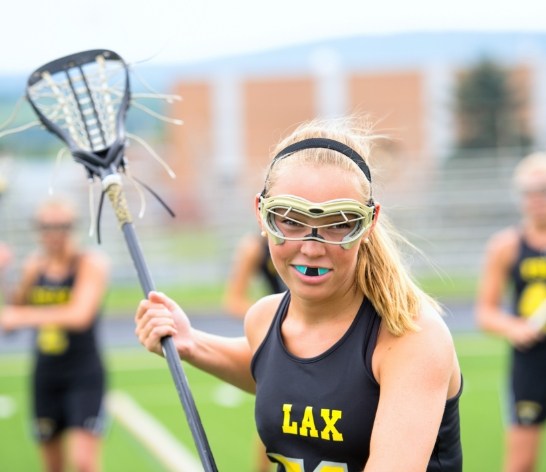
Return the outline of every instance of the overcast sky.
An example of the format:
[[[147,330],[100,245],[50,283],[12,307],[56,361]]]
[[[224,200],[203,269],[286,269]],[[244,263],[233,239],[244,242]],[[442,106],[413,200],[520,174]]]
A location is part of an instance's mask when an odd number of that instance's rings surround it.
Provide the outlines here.
[[[53,59],[86,49],[105,48],[114,50],[130,62],[149,60],[159,63],[178,61],[185,62],[229,54],[252,51],[317,39],[356,34],[384,34],[412,31],[485,30],[546,31],[546,3],[541,0],[397,0],[277,0],[273,1],[251,0],[44,0],[7,0],[0,22],[0,73],[29,72]]]

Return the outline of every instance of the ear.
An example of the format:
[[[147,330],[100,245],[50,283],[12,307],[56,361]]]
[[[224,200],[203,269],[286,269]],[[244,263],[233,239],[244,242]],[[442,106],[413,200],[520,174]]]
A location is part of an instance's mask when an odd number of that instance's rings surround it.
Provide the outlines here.
[[[260,199],[261,195],[259,192],[255,197],[254,207],[255,211],[255,215],[256,217],[261,230],[264,230],[263,225],[263,224],[260,212]]]
[[[365,237],[369,237],[369,236],[373,231],[377,223],[379,216],[381,208],[380,204],[376,202],[375,205],[374,217],[371,225],[367,232],[366,231]]]

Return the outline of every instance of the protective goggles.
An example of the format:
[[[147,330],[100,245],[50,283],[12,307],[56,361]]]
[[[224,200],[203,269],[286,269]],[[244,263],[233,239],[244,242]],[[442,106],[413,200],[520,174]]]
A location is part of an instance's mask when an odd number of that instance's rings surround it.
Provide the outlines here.
[[[260,197],[260,214],[265,228],[272,238],[275,244],[281,244],[285,241],[297,241],[314,240],[330,244],[340,245],[343,249],[349,249],[356,243],[371,226],[375,215],[375,206],[372,201],[368,206],[352,199],[339,199],[318,203],[311,202],[305,199],[290,195],[281,195],[272,197]]]

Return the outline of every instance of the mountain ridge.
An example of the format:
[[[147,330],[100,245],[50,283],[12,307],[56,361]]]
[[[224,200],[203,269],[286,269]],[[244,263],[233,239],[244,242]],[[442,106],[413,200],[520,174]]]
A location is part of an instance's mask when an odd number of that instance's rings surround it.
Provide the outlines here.
[[[266,49],[261,51],[221,56],[214,58],[188,62],[164,61],[141,63],[134,69],[153,87],[163,87],[179,77],[190,78],[202,78],[217,74],[260,75],[319,72],[325,61],[330,61],[329,65],[352,70],[369,70],[387,68],[414,68],[439,63],[463,66],[484,56],[500,62],[546,59],[546,32],[498,31],[493,32],[473,31],[430,31],[386,34],[356,35],[304,42],[293,45]],[[17,92],[23,93],[26,80],[25,74],[1,74],[0,94]]]

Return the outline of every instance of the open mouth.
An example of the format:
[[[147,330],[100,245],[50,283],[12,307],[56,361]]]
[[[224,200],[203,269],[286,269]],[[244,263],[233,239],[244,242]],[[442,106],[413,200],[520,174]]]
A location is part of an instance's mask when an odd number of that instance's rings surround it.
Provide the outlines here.
[[[300,265],[297,265],[293,267],[295,267],[297,271],[304,275],[309,276],[320,276],[325,274],[329,272],[331,270],[326,268],[312,267],[304,266]]]

